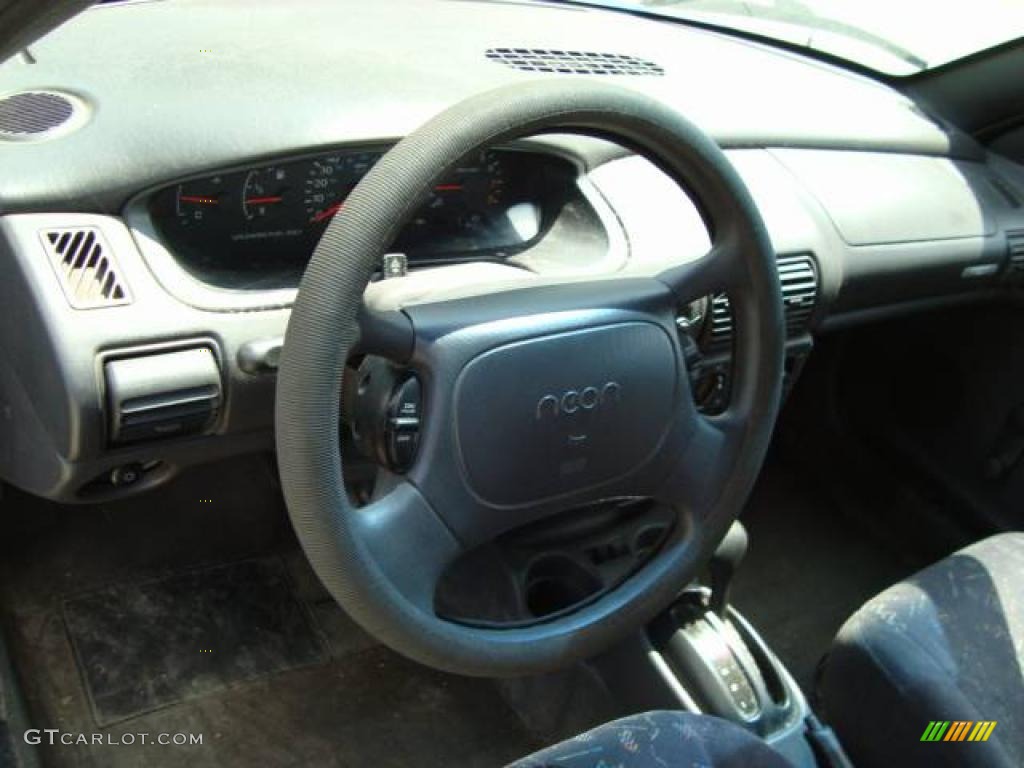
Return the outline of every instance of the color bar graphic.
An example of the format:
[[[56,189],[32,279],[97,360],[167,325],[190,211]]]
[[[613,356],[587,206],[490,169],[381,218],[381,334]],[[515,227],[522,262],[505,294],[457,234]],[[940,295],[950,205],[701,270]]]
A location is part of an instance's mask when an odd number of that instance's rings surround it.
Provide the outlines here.
[[[988,740],[998,722],[996,721],[930,721],[919,741],[926,742],[933,742],[942,741],[951,742],[974,741],[979,742]]]

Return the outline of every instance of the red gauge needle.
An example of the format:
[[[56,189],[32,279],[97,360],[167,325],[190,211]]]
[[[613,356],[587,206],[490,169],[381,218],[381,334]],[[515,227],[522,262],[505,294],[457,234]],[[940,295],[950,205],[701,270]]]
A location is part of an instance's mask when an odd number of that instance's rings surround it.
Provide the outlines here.
[[[252,205],[269,204],[281,202],[283,198],[282,196],[267,196],[263,197],[248,198],[244,201],[248,205]]]
[[[463,189],[463,186],[460,184],[443,184],[435,186],[435,191],[443,192],[446,191],[459,191]]]
[[[185,195],[181,195],[179,198],[180,202],[214,205],[219,204],[219,200],[215,198],[199,196]]]
[[[343,202],[339,202],[320,212],[313,216],[310,223],[316,223],[331,217],[341,210],[344,204]]]

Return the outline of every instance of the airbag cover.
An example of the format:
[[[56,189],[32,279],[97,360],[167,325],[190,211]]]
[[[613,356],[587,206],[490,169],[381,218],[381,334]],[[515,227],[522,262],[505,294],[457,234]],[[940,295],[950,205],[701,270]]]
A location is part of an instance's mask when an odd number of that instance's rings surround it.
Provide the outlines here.
[[[679,376],[675,345],[662,327],[649,322],[629,322],[536,338],[495,348],[475,358],[462,370],[456,386],[456,431],[462,467],[473,492],[489,505],[508,507],[527,504],[612,481],[640,468],[652,457],[671,424],[677,396]]]

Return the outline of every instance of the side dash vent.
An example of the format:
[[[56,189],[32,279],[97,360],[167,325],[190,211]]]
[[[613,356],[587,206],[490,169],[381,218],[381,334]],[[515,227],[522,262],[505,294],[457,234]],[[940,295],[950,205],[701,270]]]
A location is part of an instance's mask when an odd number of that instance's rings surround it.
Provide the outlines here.
[[[797,336],[806,330],[817,301],[818,281],[815,265],[811,255],[802,254],[790,256],[782,256],[777,259],[787,336]],[[711,311],[710,346],[712,352],[721,352],[732,345],[733,321],[729,298],[724,294],[717,294],[712,299]],[[1020,244],[1022,260],[1024,258],[1024,230],[1022,230]]]
[[[49,230],[41,233],[42,242],[68,301],[76,309],[89,309],[130,303],[131,299],[127,286],[123,282],[113,255],[100,230],[94,227],[77,227],[76,228]]]
[[[1016,277],[1020,277],[1024,276],[1024,230],[1011,230],[1006,233],[1007,238],[1009,271],[1012,276]]]
[[[651,61],[628,55],[602,52],[526,48],[491,48],[484,53],[488,59],[522,71],[564,74],[595,75],[663,76],[665,72],[661,66]]]

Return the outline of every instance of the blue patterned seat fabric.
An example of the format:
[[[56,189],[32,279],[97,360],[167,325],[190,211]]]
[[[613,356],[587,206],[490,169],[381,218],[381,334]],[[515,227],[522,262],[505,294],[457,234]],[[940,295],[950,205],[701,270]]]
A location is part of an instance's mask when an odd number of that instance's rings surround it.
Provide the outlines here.
[[[719,718],[676,711],[659,711],[629,717],[603,725],[565,742],[543,750],[514,763],[508,768],[749,768],[785,768],[791,764],[747,730]]]
[[[1024,533],[1014,532],[990,537],[957,552],[881,593],[858,610],[841,628],[824,667],[819,689],[825,713],[857,768],[937,768],[942,765],[963,768],[1019,768],[1024,765]],[[957,742],[938,744],[920,741],[930,721],[997,722],[987,742]]]

